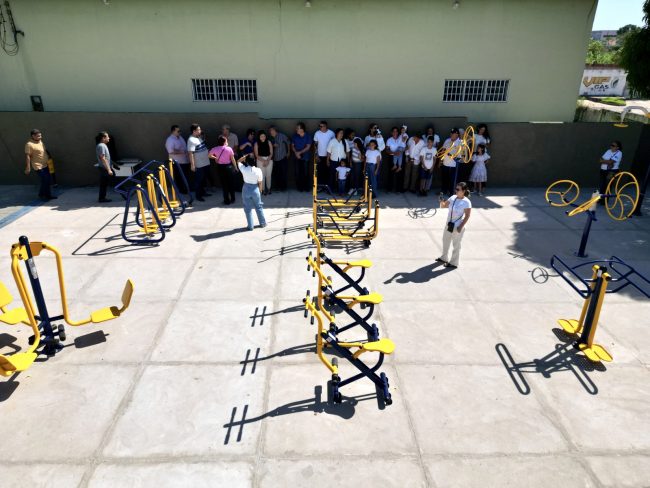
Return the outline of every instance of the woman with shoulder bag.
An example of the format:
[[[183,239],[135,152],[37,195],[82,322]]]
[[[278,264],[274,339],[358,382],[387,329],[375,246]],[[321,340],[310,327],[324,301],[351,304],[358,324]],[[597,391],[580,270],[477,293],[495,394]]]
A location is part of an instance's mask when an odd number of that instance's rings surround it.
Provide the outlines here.
[[[444,266],[454,269],[458,267],[461,242],[464,235],[465,227],[470,217],[472,205],[468,197],[470,193],[466,182],[459,182],[455,188],[455,194],[447,200],[440,198],[440,208],[449,208],[446,224],[443,234],[443,255],[435,260],[444,263]],[[449,248],[453,242],[453,248],[451,260],[448,259]]]
[[[253,222],[253,210],[255,210],[260,227],[264,228],[267,224],[265,218],[263,210],[263,203],[261,199],[261,195],[263,178],[262,171],[259,167],[255,167],[252,155],[248,155],[238,159],[238,166],[243,178],[242,199],[247,222],[247,230],[252,231],[254,227]]]

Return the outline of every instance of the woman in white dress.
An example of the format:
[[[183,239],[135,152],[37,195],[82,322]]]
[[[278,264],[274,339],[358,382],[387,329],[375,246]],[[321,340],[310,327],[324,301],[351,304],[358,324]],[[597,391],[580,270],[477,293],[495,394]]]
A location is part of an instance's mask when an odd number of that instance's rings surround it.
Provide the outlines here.
[[[474,183],[478,190],[478,195],[482,197],[482,189],[483,183],[487,182],[487,173],[486,164],[490,157],[486,152],[486,148],[484,144],[479,144],[477,148],[477,153],[472,158],[474,165],[471,171],[470,178],[469,177],[470,182]]]

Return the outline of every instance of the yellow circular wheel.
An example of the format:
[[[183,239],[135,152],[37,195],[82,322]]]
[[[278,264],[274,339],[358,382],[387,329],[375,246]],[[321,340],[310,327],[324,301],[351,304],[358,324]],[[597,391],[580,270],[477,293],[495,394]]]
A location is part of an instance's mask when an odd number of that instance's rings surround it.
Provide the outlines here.
[[[463,137],[463,143],[469,150],[470,156],[470,160],[475,150],[475,130],[473,126],[469,125],[465,130]]]
[[[640,192],[638,182],[634,175],[628,172],[618,172],[608,183],[605,196],[605,207],[608,214],[612,219],[620,221],[625,220],[631,216],[637,205]]]
[[[547,189],[545,193],[546,201],[553,206],[560,207],[570,205],[578,199],[580,193],[579,186],[571,180],[558,180],[551,184]]]

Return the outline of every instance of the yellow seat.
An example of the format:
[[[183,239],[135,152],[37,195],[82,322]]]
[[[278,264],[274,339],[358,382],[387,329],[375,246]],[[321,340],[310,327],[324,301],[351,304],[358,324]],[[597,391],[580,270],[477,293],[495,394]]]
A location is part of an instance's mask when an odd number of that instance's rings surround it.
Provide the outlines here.
[[[593,344],[590,348],[587,344],[580,344],[579,348],[591,362],[599,362],[603,361],[608,362],[612,362],[613,358],[610,353],[601,346],[597,344]]]
[[[0,283],[0,307],[5,307],[10,304],[13,300],[12,296],[6,287],[1,281]]]
[[[12,376],[14,373],[26,370],[35,361],[37,354],[33,352],[26,352],[24,353],[18,353],[8,356],[0,355],[0,373],[4,376]]]
[[[576,334],[580,332],[581,328],[578,320],[574,319],[558,319],[558,323],[566,333],[571,334]]]
[[[21,307],[18,307],[0,315],[0,321],[10,325],[15,325],[19,323],[28,323],[29,318],[25,309]]]
[[[395,349],[395,345],[393,341],[387,338],[383,338],[377,341],[362,344],[361,348],[365,351],[370,351],[379,352],[385,354],[392,354]]]
[[[360,303],[371,304],[375,305],[379,304],[383,301],[383,297],[380,293],[373,292],[366,295],[361,295],[353,298],[355,301]]]

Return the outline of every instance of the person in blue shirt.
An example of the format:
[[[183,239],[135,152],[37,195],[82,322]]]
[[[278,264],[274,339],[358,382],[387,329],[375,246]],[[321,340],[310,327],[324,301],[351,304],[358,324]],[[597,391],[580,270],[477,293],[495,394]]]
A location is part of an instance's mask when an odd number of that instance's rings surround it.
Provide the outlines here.
[[[291,142],[291,152],[293,153],[295,161],[295,176],[297,189],[301,192],[305,191],[310,191],[310,183],[308,177],[308,171],[310,156],[310,152],[312,145],[312,137],[306,132],[306,128],[304,122],[299,122],[296,126],[296,132],[292,135]]]

